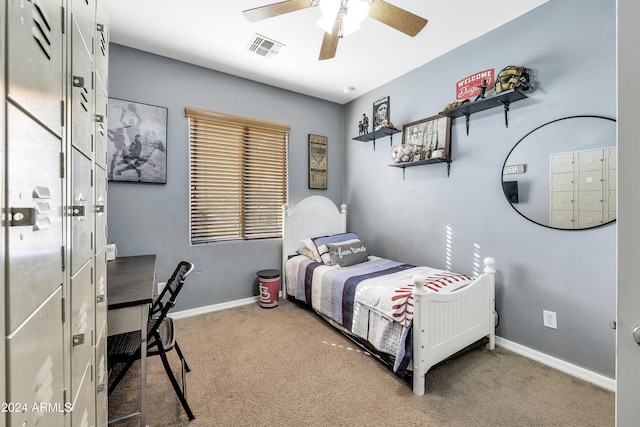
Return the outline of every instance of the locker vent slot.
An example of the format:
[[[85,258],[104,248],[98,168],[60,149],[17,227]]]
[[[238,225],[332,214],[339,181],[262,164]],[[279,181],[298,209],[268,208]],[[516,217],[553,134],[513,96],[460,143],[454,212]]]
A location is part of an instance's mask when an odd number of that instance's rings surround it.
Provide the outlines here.
[[[35,25],[32,28],[32,34],[38,45],[50,61],[51,59],[51,45],[52,47],[51,38],[51,25],[48,17],[40,5],[39,2],[34,0],[33,2],[34,6],[34,10],[32,14],[32,18]]]
[[[80,89],[80,103],[81,107],[86,111],[84,112],[89,112],[89,92],[85,86],[85,78],[81,76],[73,76],[72,83],[73,86]]]
[[[80,103],[83,108],[86,112],[89,112],[88,105],[89,103],[88,92],[86,88],[82,88],[81,92],[80,93],[82,99]]]
[[[97,24],[97,28],[99,35],[99,42],[100,50],[102,54],[103,58],[107,56],[108,43],[106,37],[105,26],[101,24]]]

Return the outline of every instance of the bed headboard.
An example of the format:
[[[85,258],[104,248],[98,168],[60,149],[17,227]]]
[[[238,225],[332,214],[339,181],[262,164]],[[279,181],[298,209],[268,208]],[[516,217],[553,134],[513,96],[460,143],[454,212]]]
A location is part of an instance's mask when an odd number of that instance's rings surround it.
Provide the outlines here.
[[[345,204],[341,204],[341,209],[338,209],[334,202],[323,196],[314,195],[306,198],[299,202],[295,207],[291,208],[287,205],[283,205],[283,242],[282,251],[283,257],[282,262],[284,263],[290,255],[295,255],[297,250],[301,247],[300,240],[307,238],[346,232],[346,217],[347,209]]]

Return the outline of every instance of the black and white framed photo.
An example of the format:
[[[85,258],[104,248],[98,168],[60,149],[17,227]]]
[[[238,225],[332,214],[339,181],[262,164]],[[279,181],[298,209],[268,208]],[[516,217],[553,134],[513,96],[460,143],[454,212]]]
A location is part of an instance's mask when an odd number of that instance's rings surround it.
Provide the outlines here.
[[[167,180],[167,120],[168,112],[167,108],[113,98],[108,99],[108,156],[107,161],[108,177],[110,181],[137,182],[166,184]]]
[[[375,101],[373,105],[373,130],[375,131],[387,126],[388,123],[390,123],[390,97],[386,96]]]
[[[324,136],[309,134],[308,138],[309,148],[309,188],[327,190],[327,145],[328,139]]]
[[[403,145],[410,146],[415,146],[421,154],[421,159],[439,158],[446,159],[450,159],[450,140],[451,118],[445,116],[438,115],[408,123],[403,126]]]

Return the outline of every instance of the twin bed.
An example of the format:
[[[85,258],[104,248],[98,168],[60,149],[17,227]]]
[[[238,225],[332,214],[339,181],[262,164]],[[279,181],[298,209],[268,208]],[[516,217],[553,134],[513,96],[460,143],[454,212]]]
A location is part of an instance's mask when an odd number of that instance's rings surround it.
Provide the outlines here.
[[[495,261],[491,258],[485,258],[484,273],[474,278],[465,275],[427,267],[416,266],[371,255],[357,235],[346,231],[346,204],[338,209],[332,201],[322,196],[309,196],[292,209],[283,205],[283,293],[308,305],[333,325],[355,339],[362,342],[391,363],[395,374],[402,377],[409,371],[413,372],[413,392],[419,396],[424,394],[426,372],[433,366],[486,337],[490,349],[495,348],[495,295]]]

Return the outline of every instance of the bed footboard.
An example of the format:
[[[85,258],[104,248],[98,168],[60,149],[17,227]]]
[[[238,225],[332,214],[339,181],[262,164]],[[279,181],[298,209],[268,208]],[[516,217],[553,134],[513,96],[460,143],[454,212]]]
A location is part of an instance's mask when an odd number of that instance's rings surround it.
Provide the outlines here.
[[[424,284],[424,278],[419,276],[414,277],[413,358],[413,393],[421,397],[425,391],[425,375],[431,367],[482,338],[488,336],[490,349],[495,349],[495,260],[489,257],[484,259],[484,273],[464,288],[454,292],[443,294],[426,291]]]

